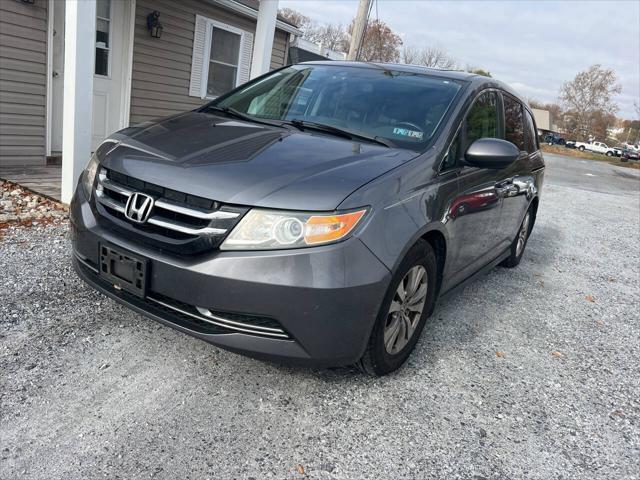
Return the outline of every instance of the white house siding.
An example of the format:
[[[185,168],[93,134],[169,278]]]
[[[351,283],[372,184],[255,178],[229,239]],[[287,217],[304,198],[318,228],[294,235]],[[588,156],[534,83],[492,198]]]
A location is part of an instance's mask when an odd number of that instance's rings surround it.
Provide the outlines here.
[[[46,93],[47,71],[47,0],[35,0],[35,4],[26,4],[21,2],[6,0],[0,0],[0,166],[19,165],[43,165],[46,161]]]
[[[170,0],[137,0],[136,6],[135,31],[133,53],[132,86],[130,118],[132,124],[193,109],[207,101],[202,99],[188,95],[196,13],[255,34],[256,21],[210,3],[196,0],[184,0],[177,2]],[[271,63],[271,69],[285,65],[288,40],[288,33],[276,30]],[[146,24],[146,16],[154,10],[159,12],[163,31],[160,39],[150,37]]]

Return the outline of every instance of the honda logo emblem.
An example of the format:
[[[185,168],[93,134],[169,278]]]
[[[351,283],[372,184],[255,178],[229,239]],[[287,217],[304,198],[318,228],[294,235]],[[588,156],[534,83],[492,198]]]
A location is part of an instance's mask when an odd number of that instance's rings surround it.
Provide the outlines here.
[[[124,213],[127,218],[137,223],[145,223],[149,217],[154,204],[154,200],[151,196],[138,192],[134,192],[128,199],[126,204]]]

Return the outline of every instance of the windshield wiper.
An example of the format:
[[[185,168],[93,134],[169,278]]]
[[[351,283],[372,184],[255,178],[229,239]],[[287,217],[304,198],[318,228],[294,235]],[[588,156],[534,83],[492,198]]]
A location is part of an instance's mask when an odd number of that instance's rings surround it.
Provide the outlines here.
[[[274,122],[257,118],[253,116],[239,111],[233,108],[229,107],[222,107],[214,105],[211,105],[206,107],[203,111],[210,111],[219,112],[231,117],[250,122],[266,125],[273,126],[282,127],[281,122]]]
[[[363,140],[379,144],[391,148],[395,148],[396,146],[392,141],[376,136],[370,136],[363,134],[354,132],[327,124],[298,119],[293,119],[286,122],[301,130],[310,129],[329,133],[346,138]]]

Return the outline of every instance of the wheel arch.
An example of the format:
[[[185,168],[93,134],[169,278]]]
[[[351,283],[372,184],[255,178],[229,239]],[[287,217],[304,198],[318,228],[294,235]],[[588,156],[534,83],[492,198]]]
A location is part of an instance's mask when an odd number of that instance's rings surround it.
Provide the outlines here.
[[[531,200],[529,209],[530,208],[532,213],[533,219],[530,229],[532,229],[534,224],[537,217],[537,213],[539,204],[539,198],[537,195]]]
[[[424,233],[420,238],[430,244],[435,254],[437,263],[436,296],[439,294],[443,281],[445,266],[447,251],[447,242],[444,234],[439,229],[433,229]]]

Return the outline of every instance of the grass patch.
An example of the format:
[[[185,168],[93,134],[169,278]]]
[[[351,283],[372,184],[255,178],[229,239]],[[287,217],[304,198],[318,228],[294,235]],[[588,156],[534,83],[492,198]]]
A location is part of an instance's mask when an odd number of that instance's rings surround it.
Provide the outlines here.
[[[628,161],[624,162],[620,161],[620,157],[608,157],[605,155],[587,151],[582,152],[577,149],[569,148],[563,146],[553,145],[549,145],[544,143],[540,145],[542,151],[555,154],[568,156],[581,159],[605,162],[613,165],[635,169],[640,169],[640,162],[634,161]]]

